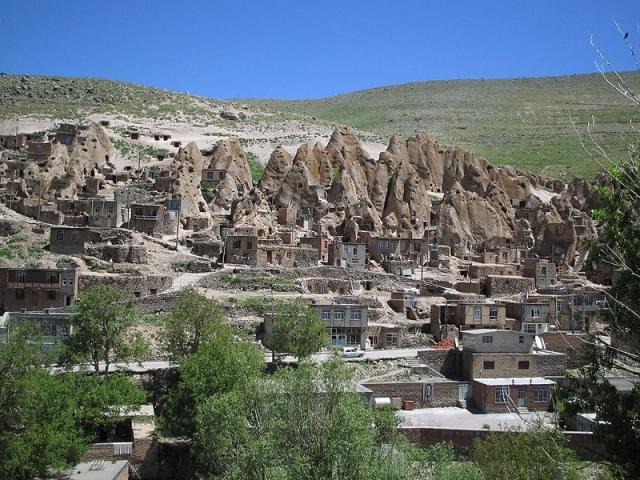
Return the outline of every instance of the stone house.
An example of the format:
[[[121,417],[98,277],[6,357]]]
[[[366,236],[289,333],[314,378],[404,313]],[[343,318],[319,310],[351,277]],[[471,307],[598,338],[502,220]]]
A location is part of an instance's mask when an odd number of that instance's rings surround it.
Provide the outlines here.
[[[278,224],[285,226],[292,227],[296,226],[297,218],[297,208],[282,207],[277,210],[277,218]]]
[[[535,279],[535,285],[537,289],[554,288],[558,284],[556,264],[547,259],[531,258],[524,258],[522,264],[522,276]]]
[[[551,406],[555,385],[554,381],[540,377],[529,377],[519,378],[489,378],[475,379],[473,383],[473,404],[483,413],[495,413],[519,411],[548,411]]]
[[[61,124],[57,129],[55,133],[55,141],[61,144],[68,146],[72,144],[78,132],[77,126],[72,124]]]
[[[239,264],[256,267],[258,263],[257,256],[258,242],[258,238],[256,234],[250,235],[235,233],[233,234],[227,234],[225,238],[224,253],[224,263]]]
[[[27,146],[27,136],[24,134],[19,134],[15,135],[6,135],[0,136],[0,147],[7,149],[16,150],[23,147]]]
[[[118,200],[101,197],[93,197],[74,200],[58,200],[57,204],[58,210],[64,214],[64,225],[99,227],[106,228],[116,228],[127,222],[128,218],[128,212],[125,204]]]
[[[507,317],[506,308],[504,304],[487,302],[480,300],[464,300],[457,302],[449,302],[446,304],[433,304],[431,307],[431,332],[438,338],[440,337],[442,328],[449,325],[455,325],[460,331],[487,328],[495,328],[508,329],[512,328],[514,323],[512,319]]]
[[[163,205],[152,203],[136,203],[131,205],[131,216],[129,222],[129,228],[141,232],[151,235],[153,235],[156,229],[157,223],[161,220],[165,210]],[[178,216],[174,210],[173,217]]]
[[[331,242],[327,236],[316,236],[312,237],[303,237],[298,240],[301,245],[308,245],[318,251],[321,262],[326,263],[328,262],[328,255],[329,247]]]
[[[41,310],[47,308],[66,307],[73,303],[78,293],[78,276],[77,269],[34,269],[0,268],[0,311]]]
[[[368,320],[368,307],[365,305],[353,304],[325,304],[321,305],[311,305],[317,311],[320,318],[327,326],[328,340],[328,345],[333,347],[354,346],[358,346],[363,349],[366,347],[367,342]],[[273,339],[273,315],[267,313],[264,317],[264,336],[263,341],[265,345],[269,345]]]
[[[296,267],[316,266],[319,259],[319,252],[310,246],[304,245],[300,246],[288,245],[282,243],[281,239],[261,239],[256,235],[246,235],[235,234],[225,236],[225,263],[248,265],[253,267],[280,266],[289,268]]]
[[[551,305],[547,302],[541,301],[535,299],[531,301],[524,300],[520,302],[511,302],[505,303],[508,315],[516,320],[520,326],[518,329],[524,332],[539,335],[548,331],[552,324]]]
[[[407,258],[419,264],[421,260],[427,261],[429,252],[428,247],[428,240],[424,238],[408,238],[386,237],[375,237],[369,236],[367,239],[367,247],[369,254],[372,258],[380,260],[388,256],[398,256]]]
[[[226,174],[226,170],[206,168],[207,169],[203,169],[202,174],[201,183],[214,187],[218,185],[224,179]]]
[[[46,162],[51,155],[52,151],[52,143],[47,141],[30,141],[27,145],[27,158],[38,163]]]
[[[338,267],[358,269],[365,269],[367,257],[367,248],[366,244],[362,243],[343,242],[338,240],[329,245],[328,260],[329,265]]]
[[[388,303],[391,308],[396,312],[404,314],[408,308],[416,309],[416,289],[406,289],[402,291],[395,291],[391,293],[391,297]]]
[[[320,317],[326,324],[329,330],[331,346],[358,346],[363,349],[366,348],[368,324],[368,308],[366,305],[352,304],[332,304],[330,305],[315,305],[312,307],[319,311]]]
[[[402,331],[407,328],[397,324],[388,324],[377,322],[369,323],[367,333],[367,347],[376,349],[379,348],[396,348],[401,346]]]
[[[559,377],[564,375],[566,371],[566,354],[544,350],[544,344],[540,338],[526,332],[490,329],[464,331],[462,339],[462,373],[464,378],[470,380],[481,378],[544,377]]]
[[[49,250],[54,253],[69,255],[77,255],[86,253],[87,249],[90,244],[101,240],[101,236],[99,232],[91,228],[86,227],[52,226],[50,230],[50,241]]]

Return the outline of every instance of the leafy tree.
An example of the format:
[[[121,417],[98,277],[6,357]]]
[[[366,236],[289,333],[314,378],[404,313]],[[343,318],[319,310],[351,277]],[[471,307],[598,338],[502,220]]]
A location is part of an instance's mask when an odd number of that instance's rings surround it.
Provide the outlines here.
[[[224,327],[212,338],[201,344],[196,352],[183,358],[179,367],[180,379],[178,384],[168,395],[160,421],[160,428],[169,435],[191,437],[195,430],[195,417],[198,406],[210,397],[238,390],[245,390],[260,373],[264,365],[263,355],[253,344],[235,337],[228,327]]]
[[[476,439],[474,445],[473,458],[487,479],[506,480],[541,480],[556,479],[569,480],[582,478],[576,468],[576,460],[574,452],[567,447],[563,434],[560,430],[549,428],[539,425],[525,431],[498,432],[490,434],[485,440]]]
[[[320,319],[318,311],[310,307],[308,303],[303,300],[294,300],[283,302],[279,302],[273,319],[273,339],[268,347],[275,352],[286,352],[303,359],[318,351],[325,342],[327,335],[327,328],[325,323]]]
[[[193,287],[187,287],[181,291],[174,304],[169,315],[165,316],[163,320],[163,333],[165,348],[173,358],[179,359],[191,354],[196,353],[201,344],[210,340],[222,329],[224,316],[222,309],[219,304],[196,291]]]
[[[146,346],[140,334],[130,335],[130,328],[135,324],[138,317],[138,313],[131,298],[125,295],[121,291],[109,286],[96,286],[82,293],[77,301],[72,307],[69,322],[73,329],[73,333],[66,343],[67,353],[66,362],[90,361],[96,372],[100,372],[100,362],[104,362],[104,372],[108,373],[111,364],[115,361],[125,361],[135,358],[140,358],[146,350]]]
[[[270,377],[258,378],[254,388],[239,390],[205,400],[198,409],[194,442],[194,449],[202,475],[217,478],[269,479],[365,479],[369,480],[410,478],[410,468],[418,454],[396,430],[389,412],[378,413],[369,408],[353,387],[353,381],[343,362],[335,358],[320,367],[304,360],[296,369],[283,368]]]
[[[60,471],[77,462],[94,435],[96,427],[108,425],[116,419],[107,415],[114,406],[122,405],[134,408],[144,400],[145,393],[122,376],[105,377],[82,374],[55,375],[41,367],[48,359],[46,354],[40,350],[40,343],[35,340],[34,334],[21,329],[10,336],[8,343],[0,345],[0,478],[27,479],[37,476],[47,476],[52,471]]]

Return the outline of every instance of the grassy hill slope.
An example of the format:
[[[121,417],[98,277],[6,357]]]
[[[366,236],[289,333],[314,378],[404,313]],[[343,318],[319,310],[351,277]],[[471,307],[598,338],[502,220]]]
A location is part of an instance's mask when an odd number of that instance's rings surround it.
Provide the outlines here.
[[[495,163],[512,165],[555,176],[591,175],[598,170],[597,165],[589,159],[580,146],[570,120],[571,115],[580,131],[584,131],[587,122],[593,114],[596,119],[595,136],[616,155],[623,154],[633,134],[628,121],[640,119],[640,110],[618,95],[598,74],[528,79],[431,81],[372,89],[318,100],[284,101],[272,100],[249,100],[252,104],[282,111],[316,117],[321,120],[354,126],[360,129],[374,132],[384,139],[397,131],[407,135],[419,130],[425,130],[433,134],[441,143],[458,145],[468,148]],[[640,89],[640,72],[624,74],[630,84]]]

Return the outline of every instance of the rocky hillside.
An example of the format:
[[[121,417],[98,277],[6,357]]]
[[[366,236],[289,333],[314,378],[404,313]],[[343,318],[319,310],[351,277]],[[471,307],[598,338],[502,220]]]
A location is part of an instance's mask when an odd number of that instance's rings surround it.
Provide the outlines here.
[[[595,135],[614,155],[625,151],[628,140],[637,134],[629,126],[629,120],[639,121],[639,110],[620,96],[598,75],[574,75],[561,77],[496,80],[459,80],[422,82],[376,88],[318,100],[281,101],[275,100],[252,100],[250,104],[284,112],[312,116],[328,122],[340,122],[387,138],[397,132],[410,136],[419,131],[427,131],[444,143],[461,146],[488,159],[494,164],[515,166],[551,176],[569,178],[576,175],[592,175],[598,168],[582,151],[571,123],[571,116],[581,131],[593,114],[596,120]],[[640,72],[628,72],[623,75],[630,85],[640,92]]]
[[[176,154],[178,149],[172,142],[179,141],[183,145],[194,141],[200,149],[212,148],[220,139],[235,137],[244,145],[255,178],[259,176],[273,149],[279,145],[294,153],[302,142],[328,139],[333,128],[333,123],[314,120],[300,115],[280,112],[239,102],[225,102],[178,92],[115,81],[85,78],[71,78],[0,74],[0,134],[15,134],[16,130],[27,133],[49,129],[60,123],[76,123],[80,121],[109,122],[105,129],[119,155],[114,161],[116,166],[123,167],[126,162],[136,164],[138,155],[149,156]],[[139,138],[133,141],[129,133],[134,130],[140,133]],[[369,140],[374,136],[359,132],[363,140]],[[384,149],[383,145],[369,144],[374,149]]]

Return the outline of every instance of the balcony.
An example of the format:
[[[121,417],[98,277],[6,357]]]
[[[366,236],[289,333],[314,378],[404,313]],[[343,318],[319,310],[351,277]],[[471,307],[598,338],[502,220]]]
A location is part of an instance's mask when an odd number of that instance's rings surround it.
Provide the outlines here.
[[[61,288],[61,283],[59,279],[56,283],[42,282],[20,282],[10,281],[6,284],[8,288],[17,288],[24,289],[28,288],[47,289],[57,289]]]

